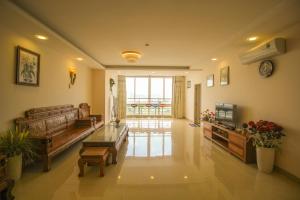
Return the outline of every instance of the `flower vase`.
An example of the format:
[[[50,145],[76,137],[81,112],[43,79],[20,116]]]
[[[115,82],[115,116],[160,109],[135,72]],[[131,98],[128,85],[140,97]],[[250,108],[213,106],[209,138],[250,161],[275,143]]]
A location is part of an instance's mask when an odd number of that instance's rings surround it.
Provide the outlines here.
[[[271,173],[273,170],[274,163],[275,157],[275,148],[271,148],[257,147],[256,149],[257,159],[257,163],[259,171],[260,171],[267,173]]]

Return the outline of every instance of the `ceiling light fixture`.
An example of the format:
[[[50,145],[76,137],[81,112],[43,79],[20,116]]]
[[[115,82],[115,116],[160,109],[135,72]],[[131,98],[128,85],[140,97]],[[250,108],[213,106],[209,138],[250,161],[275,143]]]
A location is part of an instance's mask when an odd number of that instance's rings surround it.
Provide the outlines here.
[[[48,37],[41,35],[35,35],[36,38],[42,40],[48,40]]]
[[[81,61],[84,59],[80,57],[77,57],[76,60]]]
[[[152,180],[156,178],[154,176],[150,176],[151,181]]]
[[[123,51],[125,52],[121,52],[123,53],[121,54],[123,58],[127,60],[128,62],[132,63],[136,62],[140,57],[141,59],[141,53],[140,53],[136,51]]]
[[[210,60],[214,61],[217,61],[217,58],[213,58]]]
[[[257,40],[257,37],[255,36],[251,37],[250,38],[249,36],[248,41],[253,41]]]

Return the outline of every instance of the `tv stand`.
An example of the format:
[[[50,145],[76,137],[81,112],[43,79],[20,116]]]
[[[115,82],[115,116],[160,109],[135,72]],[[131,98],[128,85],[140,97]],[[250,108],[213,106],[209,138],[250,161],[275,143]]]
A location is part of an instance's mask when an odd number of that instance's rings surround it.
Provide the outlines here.
[[[207,122],[203,122],[203,131],[204,137],[208,139],[230,153],[231,154],[237,157],[246,163],[251,163],[256,161],[256,157],[255,148],[252,143],[252,142],[247,136],[240,134],[233,130],[227,128],[222,125]]]

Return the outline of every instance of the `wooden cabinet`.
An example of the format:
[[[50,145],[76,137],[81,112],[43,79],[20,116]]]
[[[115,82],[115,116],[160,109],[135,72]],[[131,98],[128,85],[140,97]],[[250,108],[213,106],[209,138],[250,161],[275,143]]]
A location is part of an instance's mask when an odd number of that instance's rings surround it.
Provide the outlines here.
[[[204,122],[203,132],[204,136],[209,139],[212,139],[212,128],[211,124],[205,123]]]
[[[213,141],[213,142],[221,147],[233,155],[237,157],[243,161],[247,163],[251,163],[256,161],[256,157],[255,148],[252,144],[252,141],[246,136],[240,134],[232,130],[226,128],[217,124],[216,124],[205,122],[203,125],[203,133],[205,137]]]
[[[14,199],[14,197],[11,193],[12,189],[14,185],[14,181],[8,178],[7,179],[6,172],[6,157],[4,155],[0,155],[0,200],[10,200]]]

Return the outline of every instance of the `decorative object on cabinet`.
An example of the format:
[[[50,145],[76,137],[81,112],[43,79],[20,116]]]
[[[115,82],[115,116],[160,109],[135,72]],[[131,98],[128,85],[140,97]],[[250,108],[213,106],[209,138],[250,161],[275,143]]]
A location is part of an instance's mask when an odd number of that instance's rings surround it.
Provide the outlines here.
[[[246,127],[250,136],[253,140],[253,143],[256,147],[257,161],[258,169],[263,172],[270,173],[273,171],[274,162],[275,156],[275,149],[278,148],[281,143],[282,137],[286,135],[283,132],[283,128],[280,126],[272,122],[261,120],[257,122],[251,121],[248,124],[244,123],[242,127]]]
[[[199,114],[201,114],[201,118],[203,121],[207,121],[211,122],[215,120],[215,113],[211,111],[208,109],[207,109],[203,112]]]
[[[34,146],[32,142],[29,138],[29,131],[16,128],[15,130],[8,130],[6,134],[2,134],[0,138],[0,150],[7,158],[7,173],[8,177],[14,180],[16,180],[20,179],[22,172],[22,162],[23,158],[27,161],[31,160],[38,155],[34,152]]]
[[[228,85],[229,85],[229,66],[225,67],[224,67],[220,69],[220,84],[221,86]]]
[[[6,173],[7,163],[7,159],[5,155],[0,155],[0,199],[3,200],[13,200],[14,198],[14,197],[11,192],[14,186],[14,180],[8,178]]]
[[[204,122],[203,127],[203,131],[204,137],[210,140],[227,151],[231,154],[242,160],[243,162],[248,163],[252,163],[256,161],[255,147],[252,144],[251,138],[247,136],[240,134],[235,131],[226,128],[220,125],[212,123],[206,122]]]
[[[207,78],[206,83],[207,87],[213,87],[214,85],[214,74],[211,74],[207,76]]]
[[[35,86],[39,86],[40,65],[40,56],[39,54],[19,46],[17,46],[16,69],[16,84],[20,85]]]
[[[272,61],[270,60],[265,60],[261,62],[259,66],[259,73],[262,77],[266,78],[272,75],[274,69],[274,65]]]
[[[76,76],[77,76],[76,69],[75,67],[70,67],[69,70],[69,75],[70,79],[69,88],[75,84]]]

